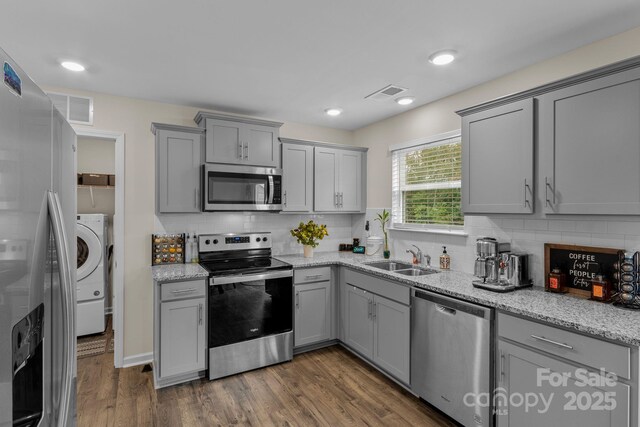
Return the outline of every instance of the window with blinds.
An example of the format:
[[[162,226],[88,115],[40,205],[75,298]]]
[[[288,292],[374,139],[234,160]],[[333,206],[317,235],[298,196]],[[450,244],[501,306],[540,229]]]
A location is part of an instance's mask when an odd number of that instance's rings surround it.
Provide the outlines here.
[[[392,151],[392,210],[394,227],[403,228],[432,228],[460,230],[465,222],[461,209],[461,140],[459,135]]]

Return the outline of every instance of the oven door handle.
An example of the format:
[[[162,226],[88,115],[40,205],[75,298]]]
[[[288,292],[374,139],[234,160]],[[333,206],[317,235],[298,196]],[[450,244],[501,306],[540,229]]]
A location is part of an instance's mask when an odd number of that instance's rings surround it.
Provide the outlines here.
[[[211,280],[210,285],[221,285],[235,283],[257,281],[267,280],[280,278],[293,277],[293,270],[285,270],[283,271],[272,272],[259,274],[235,275],[231,276],[213,277]]]

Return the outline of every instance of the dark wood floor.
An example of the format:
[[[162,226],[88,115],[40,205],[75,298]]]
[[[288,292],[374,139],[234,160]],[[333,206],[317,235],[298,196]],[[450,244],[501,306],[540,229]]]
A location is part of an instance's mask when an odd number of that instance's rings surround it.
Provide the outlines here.
[[[78,360],[78,426],[226,426],[230,425],[327,426],[454,426],[451,421],[395,384],[339,345],[296,356],[292,362],[273,366],[214,381],[201,380],[156,391],[153,387],[152,372],[142,372],[141,366],[116,370],[113,366],[113,353]]]

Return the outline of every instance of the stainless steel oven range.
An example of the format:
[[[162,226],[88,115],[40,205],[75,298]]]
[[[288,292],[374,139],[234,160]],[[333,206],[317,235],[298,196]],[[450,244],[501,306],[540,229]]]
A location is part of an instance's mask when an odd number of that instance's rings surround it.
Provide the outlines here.
[[[293,356],[293,273],[292,266],[271,257],[271,233],[261,233],[200,235],[198,241],[200,264],[209,272],[208,307],[209,379],[214,379],[290,360]]]

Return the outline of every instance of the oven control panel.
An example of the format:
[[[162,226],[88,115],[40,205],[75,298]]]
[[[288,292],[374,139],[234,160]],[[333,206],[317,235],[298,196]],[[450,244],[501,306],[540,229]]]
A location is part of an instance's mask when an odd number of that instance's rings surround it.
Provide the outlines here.
[[[257,232],[255,233],[245,233],[239,234],[235,233],[219,234],[205,234],[198,236],[198,246],[199,252],[213,252],[233,250],[258,249],[268,249],[272,247],[271,240],[271,232]]]

